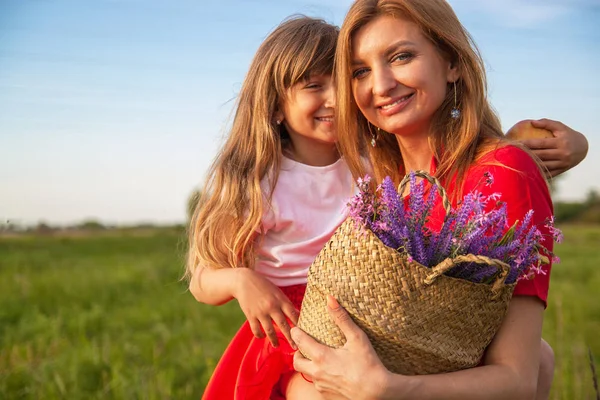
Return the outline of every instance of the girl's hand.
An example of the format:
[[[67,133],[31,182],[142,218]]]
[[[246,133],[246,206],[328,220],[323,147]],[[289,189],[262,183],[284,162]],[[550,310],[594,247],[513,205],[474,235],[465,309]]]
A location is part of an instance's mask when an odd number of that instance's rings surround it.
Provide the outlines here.
[[[273,323],[275,322],[292,347],[292,348],[297,349],[291,338],[290,331],[291,328],[287,320],[288,318],[295,326],[297,323],[299,312],[283,292],[279,288],[264,277],[252,270],[244,268],[240,268],[241,275],[235,289],[234,296],[237,300],[250,325],[252,331],[257,338],[262,338],[266,335],[274,347],[278,347],[279,343]]]
[[[572,168],[581,162],[587,154],[588,148],[588,142],[584,135],[557,121],[546,119],[532,120],[533,126],[551,131],[555,138],[529,139],[525,139],[521,142],[533,151],[542,161],[547,170],[546,174],[548,179],[554,177]]]

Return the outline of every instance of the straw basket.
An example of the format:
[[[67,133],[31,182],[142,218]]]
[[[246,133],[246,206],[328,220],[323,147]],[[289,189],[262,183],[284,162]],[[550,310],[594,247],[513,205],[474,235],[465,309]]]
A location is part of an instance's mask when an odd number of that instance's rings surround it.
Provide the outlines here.
[[[431,269],[416,262],[408,262],[404,255],[385,245],[371,232],[359,232],[350,218],[341,225],[310,267],[307,288],[302,305],[298,326],[318,341],[332,347],[341,347],[345,342],[344,336],[328,314],[326,307],[326,295],[334,296],[368,337],[384,365],[392,372],[408,375],[442,373],[473,367],[479,364],[485,350],[497,331],[506,313],[515,284],[504,284],[509,267],[500,261],[473,255],[468,255],[446,260]],[[495,282],[491,284],[474,283],[442,274],[461,262],[474,262],[495,265],[500,269]],[[442,197],[447,211],[449,203],[442,188]],[[437,181],[426,174],[419,174],[432,182]],[[408,181],[406,177],[401,185],[401,191]]]

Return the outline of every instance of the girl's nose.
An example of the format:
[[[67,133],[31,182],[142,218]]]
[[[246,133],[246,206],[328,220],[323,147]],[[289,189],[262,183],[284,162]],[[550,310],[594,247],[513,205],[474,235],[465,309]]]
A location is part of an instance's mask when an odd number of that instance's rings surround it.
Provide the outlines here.
[[[331,84],[326,88],[325,93],[325,104],[324,102],[325,107],[330,108],[335,108],[336,103],[335,105],[336,100],[335,99],[336,95],[334,86]]]

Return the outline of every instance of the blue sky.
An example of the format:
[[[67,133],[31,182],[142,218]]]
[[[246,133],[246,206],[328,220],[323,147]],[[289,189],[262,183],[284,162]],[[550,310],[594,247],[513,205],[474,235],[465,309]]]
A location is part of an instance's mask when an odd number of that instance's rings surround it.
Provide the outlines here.
[[[254,53],[262,40],[282,19],[297,12],[320,17],[340,25],[351,0],[222,0],[218,2],[161,0],[0,0],[0,219],[23,223],[46,222],[64,224],[91,218],[121,224],[149,221],[164,223],[184,221],[186,198],[200,183],[222,139],[235,97]],[[491,99],[506,129],[520,119],[548,117],[561,120],[587,135],[591,146],[587,159],[559,182],[559,199],[582,199],[590,188],[600,189],[600,84],[597,74],[600,57],[600,0],[451,0],[452,5],[481,48],[488,67]]]

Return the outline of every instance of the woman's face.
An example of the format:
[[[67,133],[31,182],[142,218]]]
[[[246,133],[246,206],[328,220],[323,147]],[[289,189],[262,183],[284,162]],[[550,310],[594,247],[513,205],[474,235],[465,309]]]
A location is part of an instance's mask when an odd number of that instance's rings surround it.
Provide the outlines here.
[[[433,115],[441,105],[446,95],[448,82],[454,82],[458,77],[458,73],[423,34],[418,26],[409,20],[387,16],[381,16],[368,23],[357,31],[352,38],[352,86],[354,97],[359,109],[372,124],[388,132],[399,135],[427,135]]]

